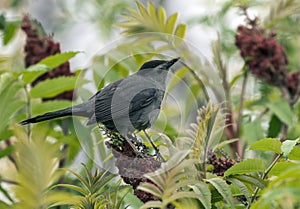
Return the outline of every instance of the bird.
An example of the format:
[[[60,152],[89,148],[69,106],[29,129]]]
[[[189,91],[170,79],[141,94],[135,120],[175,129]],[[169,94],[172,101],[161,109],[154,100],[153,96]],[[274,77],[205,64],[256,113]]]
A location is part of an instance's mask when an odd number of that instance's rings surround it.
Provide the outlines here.
[[[56,111],[50,112],[27,119],[20,122],[21,125],[25,125],[68,116],[82,116],[88,118],[87,125],[102,124],[110,131],[119,133],[126,138],[129,144],[132,146],[134,145],[127,139],[128,134],[132,134],[135,131],[144,131],[147,136],[146,129],[151,127],[157,119],[160,112],[162,102],[165,94],[167,75],[170,68],[180,59],[179,57],[169,60],[152,60],[144,63],[137,72],[133,74],[109,84],[100,90],[88,100],[80,104]],[[150,139],[152,146],[155,146]]]

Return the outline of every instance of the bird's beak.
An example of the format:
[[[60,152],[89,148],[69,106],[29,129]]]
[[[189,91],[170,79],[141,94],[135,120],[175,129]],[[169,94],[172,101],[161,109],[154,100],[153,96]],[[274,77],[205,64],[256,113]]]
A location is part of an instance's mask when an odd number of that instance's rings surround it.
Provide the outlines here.
[[[167,70],[168,69],[180,59],[180,57],[173,59],[167,62],[166,65]]]

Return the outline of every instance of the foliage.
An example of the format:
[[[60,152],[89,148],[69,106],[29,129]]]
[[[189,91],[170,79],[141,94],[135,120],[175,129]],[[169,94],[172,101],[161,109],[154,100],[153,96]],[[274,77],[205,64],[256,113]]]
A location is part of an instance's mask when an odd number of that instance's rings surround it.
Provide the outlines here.
[[[16,165],[18,169],[16,177],[16,182],[17,184],[14,189],[16,197],[18,200],[14,207],[15,208],[26,208],[24,209],[43,208],[50,207],[64,201],[68,198],[73,198],[70,194],[60,191],[53,191],[49,188],[55,183],[62,173],[57,170],[59,158],[57,156],[58,150],[59,152],[58,146],[53,145],[40,136],[45,136],[42,129],[34,131],[32,139],[20,139],[16,144]],[[22,130],[18,130],[18,135],[23,135]]]
[[[129,192],[129,188],[125,186],[121,186],[121,181],[115,184],[111,183],[112,179],[118,176],[114,174],[110,174],[106,171],[101,171],[100,173],[97,169],[93,175],[87,166],[84,166],[86,171],[87,177],[81,176],[73,171],[69,170],[73,175],[75,175],[77,179],[81,182],[82,186],[78,186],[70,184],[58,184],[57,186],[64,187],[80,193],[81,196],[72,199],[69,204],[74,208],[78,209],[93,208],[117,209],[122,207],[123,208],[128,208],[122,206],[122,202],[125,195]],[[128,190],[123,197],[118,199],[118,193],[124,190]]]
[[[44,80],[35,85],[34,81],[45,73],[52,73],[53,69],[72,59],[78,52],[66,52],[50,56],[27,68],[4,65],[10,57],[0,55],[0,141],[0,159],[9,161],[13,168],[8,177],[1,173],[0,191],[6,199],[0,202],[0,208],[49,208],[58,206],[62,208],[129,208],[298,208],[300,203],[299,193],[300,131],[300,105],[299,42],[297,38],[299,31],[299,1],[295,0],[282,0],[259,4],[262,1],[226,1],[215,10],[193,19],[187,23],[178,23],[178,13],[167,15],[166,9],[161,5],[155,6],[151,1],[146,5],[136,1],[136,8],[128,2],[94,0],[92,4],[79,0],[75,7],[86,9],[90,5],[103,6],[98,14],[89,14],[91,19],[101,19],[108,32],[113,31],[112,24],[122,30],[123,38],[93,57],[91,69],[84,71],[76,70],[75,75]],[[161,114],[170,120],[160,117],[151,132],[163,155],[168,161],[161,163],[161,168],[142,177],[140,185],[131,189],[115,174],[108,172],[114,170],[112,155],[105,145],[106,137],[100,129],[86,126],[80,118],[58,120],[22,127],[16,123],[27,117],[71,106],[73,102],[68,100],[48,100],[67,90],[77,89],[77,100],[87,100],[93,93],[83,85],[88,82],[84,78],[86,72],[92,72],[92,80],[98,90],[107,84],[135,72],[146,61],[153,59],[169,59],[169,57],[181,57],[181,63],[173,74],[167,90],[169,95],[175,95],[183,108],[177,111],[175,104],[167,99]],[[217,29],[218,37],[212,44],[212,64],[202,58],[198,51],[184,40],[189,25],[197,25]],[[0,26],[3,45],[9,46],[17,34],[19,22],[0,15]],[[239,29],[231,27],[232,11],[244,17],[245,21]],[[136,190],[142,191],[153,199],[143,204],[137,197]],[[79,161],[84,164],[84,170],[74,171]],[[241,65],[233,72],[232,61],[238,61]],[[257,9],[258,15],[254,18],[250,13],[252,8]],[[259,13],[260,9],[270,12],[264,16]],[[284,63],[271,63],[284,58]],[[131,166],[135,166],[138,161],[133,159]],[[126,10],[121,16],[120,13],[127,4]],[[277,53],[268,53],[273,48]],[[182,90],[182,86],[186,86],[188,91]],[[4,183],[11,185],[7,190]],[[275,80],[281,79],[280,86]],[[99,172],[98,165],[103,168]]]

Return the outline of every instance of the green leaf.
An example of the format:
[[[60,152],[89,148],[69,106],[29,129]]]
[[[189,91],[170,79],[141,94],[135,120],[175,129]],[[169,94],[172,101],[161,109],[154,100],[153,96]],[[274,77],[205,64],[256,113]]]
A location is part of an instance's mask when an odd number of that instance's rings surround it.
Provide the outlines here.
[[[287,140],[283,142],[281,148],[284,157],[287,157],[293,149],[295,145],[296,145],[298,140]]]
[[[178,69],[172,77],[170,81],[169,80],[168,88],[166,92],[170,92],[180,81],[181,83],[183,78],[188,72],[189,74],[189,70],[187,68],[183,67],[183,68]]]
[[[0,158],[5,157],[12,153],[14,151],[14,147],[11,145],[1,150],[0,151]]]
[[[295,146],[291,151],[288,156],[288,159],[293,160],[300,160],[300,148]]]
[[[149,17],[148,16],[148,13],[146,9],[142,4],[137,1],[136,3],[141,15],[145,18]]]
[[[283,122],[289,126],[292,126],[293,124],[293,117],[294,115],[289,105],[286,100],[282,99],[283,98],[278,98],[278,99],[270,101],[267,103],[267,107]]]
[[[278,154],[282,153],[281,152],[281,143],[279,139],[273,138],[267,138],[260,140],[253,143],[250,147],[251,150],[259,150],[268,151],[272,151]]]
[[[172,34],[175,28],[176,22],[178,17],[178,13],[175,13],[172,15],[167,19],[165,29],[166,33]]]
[[[53,69],[68,61],[68,60],[72,58],[80,52],[65,52],[63,53],[57,54],[50,56],[47,57],[42,60],[37,64],[41,64],[46,65],[51,69]]]
[[[0,30],[4,30],[6,26],[6,19],[4,15],[2,13],[0,16]]]
[[[257,188],[264,189],[266,187],[267,183],[267,182],[262,179],[261,178],[249,175],[236,175],[233,177],[241,181],[251,185],[252,186],[259,187]]]
[[[257,119],[249,123],[244,124],[242,128],[242,136],[245,141],[249,143],[251,143],[261,139],[264,138],[263,132],[264,134],[264,132],[261,125],[262,121],[259,119]]]
[[[66,77],[67,76],[61,76],[61,77],[50,79],[48,79],[38,83],[36,86],[34,86],[30,92],[30,96],[33,98],[50,98],[55,96],[63,92],[74,89],[77,86],[83,85],[83,84],[87,83],[87,81],[74,76],[70,76]]]
[[[151,18],[152,16],[153,18],[157,16],[156,13],[156,9],[152,2],[149,1],[148,4],[148,12]]]
[[[6,203],[2,201],[0,201],[0,208],[3,209],[11,209],[11,205],[9,205]]]
[[[46,101],[42,103],[36,104],[34,104],[31,106],[32,110],[32,115],[38,115],[43,114],[47,112],[54,111],[66,108],[72,106],[72,102],[67,100],[54,100],[50,101]]]
[[[175,35],[180,38],[183,39],[185,37],[186,29],[186,25],[184,24],[179,24],[176,29],[175,31]]]
[[[292,167],[298,164],[291,162],[287,161],[284,161],[276,163],[269,173],[268,175],[270,176],[274,175],[277,176],[281,174],[283,170],[284,171],[287,170]]]
[[[163,7],[159,6],[158,11],[158,20],[160,25],[164,25],[166,18],[166,13]]]
[[[49,71],[50,69],[47,65],[41,64],[35,64],[26,69],[23,73],[23,81],[27,84],[31,83],[32,82],[41,75]]]
[[[206,209],[210,209],[211,207],[211,193],[209,189],[208,185],[202,182],[200,182],[194,186],[191,186],[191,187],[196,194],[199,194],[199,198],[198,198],[204,207]]]
[[[282,123],[279,119],[275,114],[273,114],[269,123],[268,133],[268,137],[277,137],[280,132],[282,124]]]
[[[16,97],[17,94],[22,87],[22,85],[9,73],[2,73],[4,74],[0,74],[0,113],[1,117],[0,124],[0,135],[7,135],[2,132],[7,132],[7,126],[12,122],[11,120],[15,113],[21,108],[25,105],[25,101],[23,101],[17,98]]]
[[[224,176],[226,176],[238,174],[247,174],[255,172],[261,172],[265,171],[266,167],[264,162],[262,159],[258,159],[254,158],[252,159],[247,159],[241,162],[234,165],[227,170],[224,174]]]
[[[231,190],[229,186],[223,179],[219,178],[214,178],[210,179],[207,179],[206,181],[213,185],[220,194],[221,194],[224,199],[225,200],[230,204],[231,208],[234,208],[233,203]]]
[[[13,22],[6,22],[5,31],[3,38],[3,44],[6,45],[9,43],[14,36],[19,26],[19,22],[15,22],[17,21]]]
[[[141,184],[143,185],[138,186],[138,190],[140,190],[148,193],[160,198],[160,196],[161,198],[163,194],[159,187],[158,187],[152,183],[144,182],[146,183]]]
[[[237,187],[243,194],[246,198],[249,203],[250,201],[251,193],[248,187],[241,181],[240,180],[233,177],[230,177],[225,179],[231,182],[235,185],[237,186]]]
[[[30,140],[26,139],[19,139],[16,144],[16,161],[18,169],[16,180],[19,183],[13,188],[15,196],[20,204],[16,209],[35,208],[47,208],[49,203],[45,204],[45,200],[47,199],[50,192],[49,187],[51,185],[58,180],[62,173],[57,170],[57,166],[59,154],[59,147],[54,144],[50,143],[46,140],[32,136]]]

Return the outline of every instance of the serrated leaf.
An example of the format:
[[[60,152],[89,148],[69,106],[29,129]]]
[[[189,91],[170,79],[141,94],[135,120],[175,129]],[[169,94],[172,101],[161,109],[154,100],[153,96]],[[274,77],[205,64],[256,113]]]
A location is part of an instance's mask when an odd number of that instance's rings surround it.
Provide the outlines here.
[[[289,105],[285,99],[279,98],[280,99],[273,100],[268,102],[267,105],[268,108],[283,122],[289,126],[292,126],[293,124],[293,117],[294,115]]]
[[[183,39],[185,37],[186,29],[186,25],[184,24],[179,24],[176,29],[175,31],[175,35],[180,38]]]
[[[225,179],[233,183],[243,194],[246,198],[249,203],[250,201],[251,193],[247,186],[244,183],[237,179],[233,177],[230,177]]]
[[[41,64],[35,64],[26,69],[23,73],[23,81],[27,84],[31,83],[32,82],[41,75],[49,71],[50,69],[47,65]]]
[[[298,140],[287,140],[283,142],[281,146],[281,151],[283,152],[283,156],[286,157],[288,156],[293,149],[295,145],[296,145]]]
[[[165,27],[166,34],[167,33],[172,34],[175,28],[176,22],[178,17],[178,13],[174,13],[173,15],[169,16],[169,17],[166,22]]]
[[[53,69],[68,61],[68,60],[72,58],[80,52],[65,52],[63,53],[57,54],[50,56],[47,57],[42,60],[37,64],[41,64],[46,65],[51,69]]]
[[[278,154],[282,153],[281,152],[281,143],[279,139],[273,138],[267,138],[260,140],[253,143],[250,147],[251,150],[259,150],[268,151],[272,151]]]
[[[138,186],[138,190],[140,190],[148,193],[160,198],[163,195],[161,190],[155,185],[154,184],[145,182]]]
[[[195,193],[199,195],[199,198],[198,198],[204,207],[204,208],[209,209],[211,208],[211,193],[207,184],[200,182],[199,183],[191,187],[194,191]]]
[[[265,171],[266,167],[264,161],[261,159],[254,158],[252,159],[247,159],[241,162],[234,165],[227,170],[224,174],[224,176],[226,176],[238,174],[247,174],[255,172],[261,172]]]
[[[249,184],[253,186],[257,187],[261,189],[264,189],[266,187],[267,183],[267,182],[262,179],[261,178],[249,175],[236,175],[233,177],[241,181]]]
[[[63,109],[72,106],[72,102],[71,101],[63,100],[53,100],[51,101],[46,101],[42,103],[37,104],[33,104],[32,107],[32,115],[36,115],[43,114],[47,112],[54,111],[61,109]]]
[[[284,161],[276,163],[269,173],[268,175],[270,176],[274,175],[277,176],[281,174],[283,170],[284,171],[287,170],[292,167],[298,164],[291,162],[287,161]]]
[[[60,176],[61,173],[57,171],[58,156],[59,152],[59,147],[52,143],[52,144],[46,140],[38,138],[38,139],[32,137],[31,140],[23,139],[19,139],[16,144],[16,161],[18,168],[16,179],[18,183],[14,189],[14,193],[16,197],[21,204],[17,207],[18,209],[31,208],[48,208],[44,201],[49,193],[49,186],[56,182]]]
[[[210,179],[207,179],[206,181],[213,185],[216,189],[229,204],[230,204],[231,208],[234,208],[233,203],[232,197],[232,193],[230,188],[229,186],[223,179],[219,178],[214,178]]]
[[[242,136],[245,141],[249,143],[251,143],[261,139],[264,138],[262,126],[261,127],[262,121],[260,119],[256,119],[256,120],[250,122],[243,125],[242,128]]]
[[[30,92],[30,96],[33,98],[50,98],[55,96],[63,92],[74,89],[77,86],[83,85],[83,84],[87,83],[87,81],[82,79],[78,79],[78,77],[71,76],[65,77],[66,76],[61,76],[61,77],[50,79],[48,79],[38,83],[36,86],[34,86]]]
[[[300,147],[296,147],[296,145],[291,151],[288,156],[288,159],[293,160],[300,160]]]

